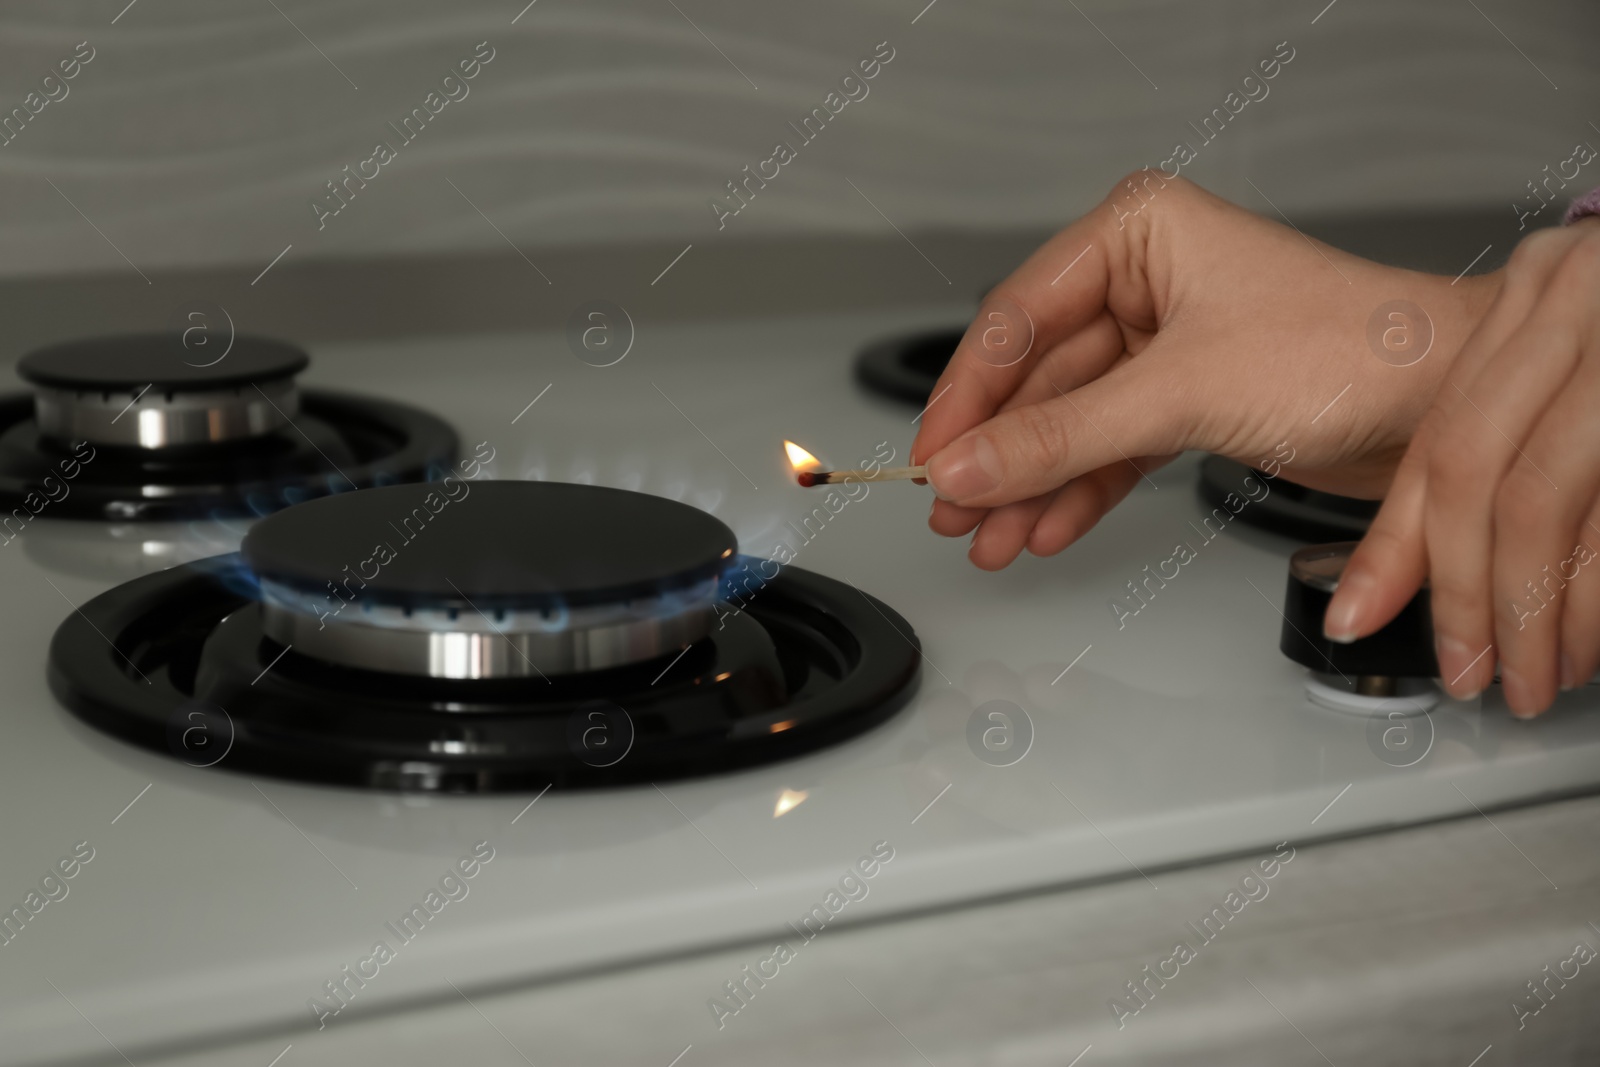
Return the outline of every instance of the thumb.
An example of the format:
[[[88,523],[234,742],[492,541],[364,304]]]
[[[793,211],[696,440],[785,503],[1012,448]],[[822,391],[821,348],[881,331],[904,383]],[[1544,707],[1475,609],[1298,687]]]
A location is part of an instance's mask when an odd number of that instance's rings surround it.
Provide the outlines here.
[[[928,459],[927,477],[939,498],[969,507],[993,507],[1038,496],[1092,470],[1124,462],[1133,464],[1133,457],[1171,454],[1187,449],[1193,423],[1185,393],[1175,389],[1170,375],[1157,377],[1158,363],[1135,358],[1070,394],[1058,388],[1055,398],[1006,410],[965,433]]]

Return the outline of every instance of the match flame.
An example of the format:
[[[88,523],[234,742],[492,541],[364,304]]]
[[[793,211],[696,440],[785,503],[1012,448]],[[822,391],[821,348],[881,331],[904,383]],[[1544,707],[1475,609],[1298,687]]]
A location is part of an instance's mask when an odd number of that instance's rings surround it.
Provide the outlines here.
[[[795,808],[808,797],[810,791],[796,791],[785,788],[780,794],[774,809],[773,819],[778,818]]]
[[[784,444],[789,461],[796,472],[814,471],[821,467],[821,462],[808,451],[791,441],[785,440]]]

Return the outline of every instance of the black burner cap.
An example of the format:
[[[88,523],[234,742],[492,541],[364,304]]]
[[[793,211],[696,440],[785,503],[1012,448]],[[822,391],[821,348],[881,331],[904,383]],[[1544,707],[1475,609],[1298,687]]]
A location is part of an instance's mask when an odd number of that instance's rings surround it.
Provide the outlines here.
[[[966,331],[964,325],[884,338],[870,344],[859,353],[855,366],[857,381],[873,392],[920,405],[927,404],[940,375],[944,372]]]
[[[297,347],[271,339],[237,335],[225,355],[206,366],[195,365],[213,360],[208,349],[205,357],[186,349],[178,332],[166,332],[81,339],[40,348],[23,357],[16,366],[20,376],[31,383],[49,388],[85,392],[144,388],[149,385],[159,391],[186,392],[221,390],[294,376],[308,365],[309,357]]]
[[[242,557],[259,578],[320,594],[328,585],[357,574],[365,583],[360,595],[382,605],[425,606],[470,600],[473,606],[536,608],[612,603],[685,590],[721,575],[738,545],[731,529],[710,514],[672,500],[613,488],[555,482],[467,481],[451,477],[442,483],[387,486],[312,500],[259,520],[243,540]]]

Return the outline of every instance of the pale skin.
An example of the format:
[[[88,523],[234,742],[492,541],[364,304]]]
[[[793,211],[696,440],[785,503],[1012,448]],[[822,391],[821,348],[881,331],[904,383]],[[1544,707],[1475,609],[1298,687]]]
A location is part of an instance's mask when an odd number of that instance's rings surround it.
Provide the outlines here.
[[[938,383],[912,449],[938,495],[928,525],[944,536],[974,534],[968,556],[982,569],[1001,569],[1023,552],[1054,555],[1087,533],[1144,475],[1184,450],[1204,450],[1260,466],[1285,442],[1295,457],[1280,475],[1308,487],[1385,502],[1345,573],[1323,625],[1330,638],[1349,641],[1377,632],[1428,582],[1443,684],[1459,699],[1480,693],[1500,670],[1505,701],[1520,718],[1543,712],[1561,688],[1583,683],[1600,667],[1600,557],[1584,566],[1574,548],[1600,541],[1600,218],[1526,238],[1502,271],[1455,280],[1363,261],[1228,203],[1183,180],[1148,171],[1132,175],[1106,201],[1056,235],[989,295]],[[1378,357],[1367,337],[1374,311],[1398,299],[1424,310],[1434,333],[1426,356],[1406,367]]]

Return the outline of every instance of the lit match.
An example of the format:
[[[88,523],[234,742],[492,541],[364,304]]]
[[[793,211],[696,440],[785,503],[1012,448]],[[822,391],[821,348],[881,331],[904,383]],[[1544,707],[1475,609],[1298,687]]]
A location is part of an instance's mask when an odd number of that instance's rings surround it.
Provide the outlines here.
[[[791,464],[796,472],[797,483],[802,487],[810,487],[843,483],[848,480],[865,481],[888,481],[921,479],[926,477],[926,469],[924,465],[894,468],[880,468],[875,471],[863,470],[819,471],[821,463],[815,456],[794,442],[785,440],[784,444]]]

